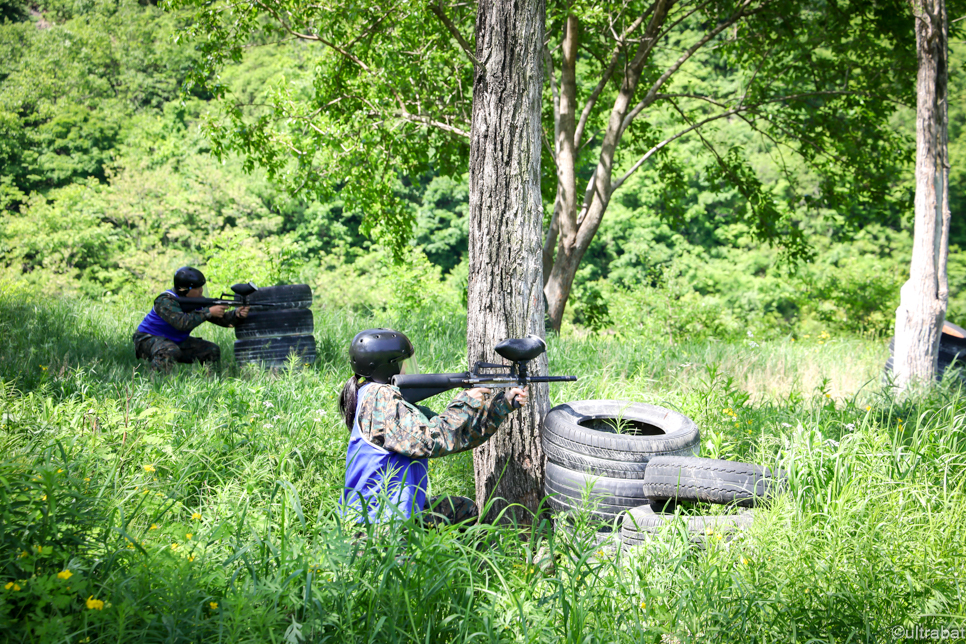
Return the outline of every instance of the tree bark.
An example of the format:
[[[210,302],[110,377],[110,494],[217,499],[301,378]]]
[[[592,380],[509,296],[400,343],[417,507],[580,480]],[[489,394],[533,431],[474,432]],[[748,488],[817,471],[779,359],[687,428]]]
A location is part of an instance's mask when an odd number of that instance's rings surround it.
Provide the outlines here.
[[[542,205],[540,186],[542,64],[545,10],[544,0],[480,0],[476,25],[476,59],[482,62],[476,71],[474,84],[469,177],[469,229],[468,356],[471,367],[476,361],[503,362],[492,349],[501,339],[544,333],[544,318],[541,235]],[[474,452],[477,503],[481,506],[496,499],[485,519],[491,521],[509,504],[518,504],[531,512],[520,511],[519,505],[507,512],[526,524],[543,496],[544,460],[538,431],[548,407],[547,386],[532,387],[529,406],[510,415],[496,435]],[[546,374],[545,355],[534,367]]]
[[[949,228],[947,126],[948,30],[944,0],[916,0],[913,4],[919,70],[917,80],[917,145],[914,243],[909,280],[902,286],[900,304],[896,313],[894,371],[896,384],[901,392],[915,382],[932,383],[937,370],[938,348],[948,300],[948,288],[946,271]]]

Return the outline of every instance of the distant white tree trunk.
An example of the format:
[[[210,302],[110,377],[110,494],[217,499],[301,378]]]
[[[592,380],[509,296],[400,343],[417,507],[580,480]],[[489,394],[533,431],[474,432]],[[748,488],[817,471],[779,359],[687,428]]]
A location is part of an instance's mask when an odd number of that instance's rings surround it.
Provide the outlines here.
[[[944,0],[913,0],[919,71],[917,81],[917,146],[914,245],[909,279],[901,289],[901,299],[896,315],[894,372],[897,386],[903,391],[914,381],[929,383],[934,379],[937,369],[938,348],[948,300],[947,267],[949,225],[947,127],[948,31]]]
[[[542,203],[540,185],[542,58],[544,43],[544,0],[480,0],[476,27],[477,61],[470,142],[469,209],[468,355],[471,367],[475,361],[503,362],[494,352],[494,345],[505,338],[544,334],[541,252]],[[491,521],[509,502],[535,512],[543,496],[544,463],[539,429],[549,403],[547,385],[532,387],[529,406],[511,415],[492,439],[474,451],[477,502],[481,505],[491,498],[499,498],[485,519]],[[547,362],[544,355],[532,366],[545,375]],[[519,521],[529,522],[530,512],[515,513]]]

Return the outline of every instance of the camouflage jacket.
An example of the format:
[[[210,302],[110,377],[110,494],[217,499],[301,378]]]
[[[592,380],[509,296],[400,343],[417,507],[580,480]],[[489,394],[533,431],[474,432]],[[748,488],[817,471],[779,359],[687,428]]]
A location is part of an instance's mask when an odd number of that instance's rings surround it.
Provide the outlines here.
[[[398,388],[372,382],[377,391],[367,393],[363,400],[358,418],[359,428],[367,442],[410,458],[434,458],[469,450],[481,445],[493,435],[512,409],[503,392],[488,396],[481,402],[475,400],[462,390],[443,412],[430,419],[418,408],[403,399]]]
[[[165,321],[179,331],[190,331],[206,321],[225,327],[233,327],[236,321],[236,315],[234,310],[226,311],[222,318],[212,318],[207,307],[191,312],[184,312],[176,297],[165,291],[155,299],[153,307],[156,313]]]

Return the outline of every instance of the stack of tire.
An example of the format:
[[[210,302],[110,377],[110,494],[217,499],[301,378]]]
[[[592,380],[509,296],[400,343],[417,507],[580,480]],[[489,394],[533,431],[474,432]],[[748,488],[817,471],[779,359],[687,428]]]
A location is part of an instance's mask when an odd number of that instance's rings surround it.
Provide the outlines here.
[[[674,517],[674,508],[679,502],[710,503],[752,508],[772,491],[777,481],[767,468],[745,463],[699,458],[700,433],[694,421],[679,413],[656,405],[609,400],[589,400],[567,403],[553,408],[545,419],[542,438],[547,460],[545,484],[546,503],[557,514],[565,516],[576,511],[585,512],[604,529],[621,522],[620,538],[626,545],[639,545]],[[752,515],[746,511],[738,514],[682,517],[687,530],[697,539],[709,532],[721,534],[748,526]]]
[[[769,469],[757,465],[739,462],[695,457],[658,457],[650,462],[643,480],[643,492],[649,499],[649,503],[628,511],[621,526],[621,542],[630,546],[642,544],[652,535],[664,529],[667,522],[675,520],[672,508],[681,502],[721,504],[734,508],[752,508],[775,492],[784,480],[781,476],[774,476]],[[718,515],[682,515],[680,519],[693,540],[700,540],[711,534],[723,535],[749,527],[753,518],[752,510],[745,510],[737,513]]]
[[[941,380],[946,369],[955,362],[956,366],[962,368],[966,367],[966,329],[950,322],[946,321],[943,327],[939,346],[936,379]],[[889,343],[890,356],[885,365],[886,378],[890,377],[894,368],[894,353],[895,339],[893,336]]]
[[[314,336],[314,319],[310,308],[312,301],[311,288],[306,284],[282,285],[258,289],[249,299],[250,304],[273,304],[273,308],[252,308],[245,319],[235,327],[236,339],[234,350],[236,363],[240,365],[255,364],[270,368],[286,367],[290,355],[294,353],[303,364],[312,364],[316,358],[316,346]]]
[[[680,455],[698,455],[700,447],[700,433],[695,423],[682,414],[654,405],[611,400],[588,400],[557,405],[546,415],[542,436],[543,446],[547,459],[545,490],[548,505],[557,512],[589,508],[592,518],[603,523],[612,522],[624,512],[649,502],[641,485],[649,462],[656,457]]]

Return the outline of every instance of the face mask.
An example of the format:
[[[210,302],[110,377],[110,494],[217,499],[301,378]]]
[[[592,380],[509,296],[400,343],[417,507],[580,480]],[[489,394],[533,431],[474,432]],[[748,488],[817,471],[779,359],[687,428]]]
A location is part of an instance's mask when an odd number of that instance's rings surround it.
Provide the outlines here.
[[[403,361],[400,373],[400,375],[415,375],[420,373],[416,359],[415,355],[413,355]]]

